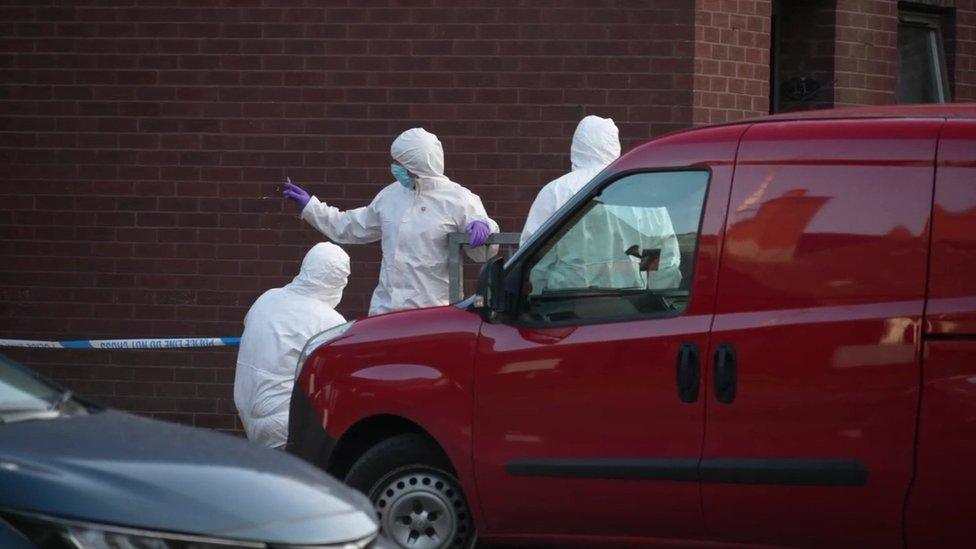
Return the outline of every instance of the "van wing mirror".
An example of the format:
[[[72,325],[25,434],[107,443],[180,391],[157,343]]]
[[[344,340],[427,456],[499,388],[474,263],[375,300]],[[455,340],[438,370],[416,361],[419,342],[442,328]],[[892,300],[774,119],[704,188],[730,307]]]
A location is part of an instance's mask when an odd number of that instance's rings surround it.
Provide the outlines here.
[[[491,259],[483,266],[479,276],[477,291],[474,304],[482,313],[482,317],[487,321],[493,321],[499,313],[504,312],[503,263],[503,258],[496,256]]]

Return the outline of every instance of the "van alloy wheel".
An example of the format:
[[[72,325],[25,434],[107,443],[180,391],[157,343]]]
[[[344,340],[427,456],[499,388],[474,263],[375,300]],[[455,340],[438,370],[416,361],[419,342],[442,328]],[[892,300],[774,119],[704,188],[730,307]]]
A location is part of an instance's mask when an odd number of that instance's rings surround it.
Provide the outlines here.
[[[473,533],[473,525],[461,490],[452,476],[435,468],[412,465],[393,471],[375,484],[369,495],[377,510],[382,528],[386,535],[403,547],[421,549],[461,548],[466,546]]]

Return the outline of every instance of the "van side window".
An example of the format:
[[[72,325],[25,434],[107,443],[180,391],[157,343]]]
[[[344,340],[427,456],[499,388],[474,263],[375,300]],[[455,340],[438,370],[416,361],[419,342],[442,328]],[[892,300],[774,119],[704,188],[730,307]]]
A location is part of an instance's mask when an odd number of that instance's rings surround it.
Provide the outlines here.
[[[531,323],[572,323],[576,321],[619,320],[650,315],[673,315],[682,313],[688,304],[695,252],[709,176],[708,171],[674,171],[630,174],[614,182],[593,198],[564,225],[530,261],[520,306],[520,320]]]

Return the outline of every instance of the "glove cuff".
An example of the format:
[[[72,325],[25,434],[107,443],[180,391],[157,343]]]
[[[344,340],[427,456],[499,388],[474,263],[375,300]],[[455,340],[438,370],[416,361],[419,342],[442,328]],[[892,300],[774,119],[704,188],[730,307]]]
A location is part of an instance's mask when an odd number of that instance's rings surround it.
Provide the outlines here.
[[[310,220],[310,218],[314,216],[313,212],[317,207],[318,204],[320,204],[319,200],[314,196],[310,196],[308,201],[303,208],[299,214],[299,217],[306,220]]]

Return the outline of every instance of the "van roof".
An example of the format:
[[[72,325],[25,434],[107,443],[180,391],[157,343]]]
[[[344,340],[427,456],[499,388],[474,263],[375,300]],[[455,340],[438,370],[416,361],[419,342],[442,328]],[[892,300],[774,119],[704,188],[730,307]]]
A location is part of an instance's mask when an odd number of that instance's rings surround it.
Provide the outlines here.
[[[697,134],[715,128],[762,123],[813,120],[841,120],[864,119],[948,118],[963,119],[976,119],[976,102],[963,103],[897,105],[879,106],[855,107],[801,111],[762,116],[720,123],[716,123],[680,129],[651,139],[641,144],[650,143],[680,135]]]
[[[949,103],[943,104],[899,105],[860,107],[791,112],[778,114],[739,121],[739,123],[748,123],[802,120],[869,118],[976,118],[976,103]]]
[[[949,118],[962,119],[976,119],[976,103],[963,103],[897,105],[854,107],[801,111],[768,115],[720,123],[716,123],[679,129],[651,139],[641,144],[649,143],[679,135],[696,134],[715,128],[762,123],[813,120],[840,120],[863,119]]]

